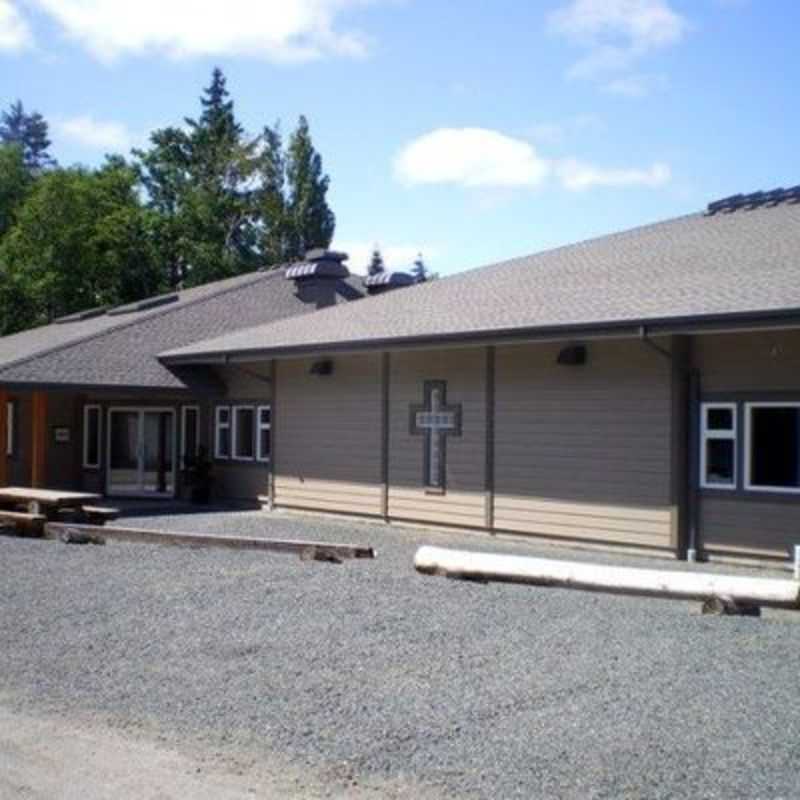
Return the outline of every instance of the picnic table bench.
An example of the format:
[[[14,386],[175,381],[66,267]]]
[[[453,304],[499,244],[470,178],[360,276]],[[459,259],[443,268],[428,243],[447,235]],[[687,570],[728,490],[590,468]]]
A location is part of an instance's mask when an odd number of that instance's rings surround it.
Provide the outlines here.
[[[101,495],[92,493],[24,487],[1,487],[0,492],[0,506],[10,507],[24,506],[29,514],[42,514],[49,518],[55,515],[60,509],[74,509],[79,510],[85,505],[95,503],[102,499]]]

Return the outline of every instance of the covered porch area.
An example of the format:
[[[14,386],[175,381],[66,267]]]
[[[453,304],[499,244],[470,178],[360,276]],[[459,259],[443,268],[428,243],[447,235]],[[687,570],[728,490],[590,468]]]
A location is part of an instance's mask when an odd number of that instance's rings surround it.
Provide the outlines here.
[[[152,397],[71,391],[60,389],[0,387],[0,444],[4,449],[0,462],[0,487],[17,486],[93,493],[110,497],[168,499],[179,497],[181,492],[181,470],[188,454],[196,454],[201,440],[200,405],[168,396]]]

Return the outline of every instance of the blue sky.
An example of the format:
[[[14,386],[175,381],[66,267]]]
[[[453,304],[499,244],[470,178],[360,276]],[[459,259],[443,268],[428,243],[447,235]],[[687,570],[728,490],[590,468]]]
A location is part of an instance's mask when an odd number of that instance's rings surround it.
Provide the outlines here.
[[[241,121],[252,131],[279,118],[287,131],[304,112],[333,183],[330,197],[338,222],[335,244],[356,255],[352,267],[361,267],[372,244],[379,242],[392,266],[403,267],[421,249],[431,269],[448,273],[701,209],[707,202],[729,194],[800,183],[796,150],[800,61],[796,44],[800,7],[794,0],[497,0],[227,0],[223,3],[192,0],[0,0],[0,104],[19,98],[50,120],[54,154],[61,163],[98,163],[107,151],[125,152],[154,129],[197,113],[198,97],[215,63],[225,70]]]

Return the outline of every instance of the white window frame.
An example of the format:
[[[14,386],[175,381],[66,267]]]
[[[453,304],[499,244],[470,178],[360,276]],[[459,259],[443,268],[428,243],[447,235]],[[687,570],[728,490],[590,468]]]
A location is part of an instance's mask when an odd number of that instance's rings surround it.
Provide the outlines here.
[[[232,410],[230,406],[221,405],[216,407],[215,412],[214,441],[214,449],[215,459],[220,460],[229,460],[233,449],[232,424]],[[229,452],[223,455],[220,451],[220,432],[227,429],[229,436]],[[228,416],[228,420],[224,424],[220,419],[223,412],[227,412]]]
[[[255,440],[251,442],[252,448],[252,455],[246,456],[241,456],[237,454],[238,436],[237,429],[238,413],[241,411],[250,411],[253,416],[253,436],[256,437],[257,427],[256,407],[252,405],[234,405],[231,410],[231,417],[232,421],[231,432],[231,454],[232,460],[244,462],[254,461],[256,456],[257,443]]]
[[[736,402],[703,402],[701,406],[700,449],[700,484],[702,488],[726,491],[736,491],[738,484],[738,429],[737,406]],[[720,483],[707,480],[707,444],[709,440],[725,440],[733,442],[733,476],[730,483]],[[714,410],[730,410],[732,417],[732,428],[728,430],[717,430],[708,428],[708,412]]]
[[[101,465],[102,453],[102,434],[101,430],[102,422],[102,407],[98,404],[86,404],[83,408],[83,442],[82,465],[84,469],[99,469]],[[89,416],[93,411],[97,416],[97,439],[96,443],[97,453],[97,462],[93,463],[89,461]]]
[[[180,449],[180,465],[181,469],[186,469],[186,452],[187,412],[193,411],[195,415],[195,452],[192,454],[195,459],[198,457],[200,448],[200,407],[197,405],[184,405],[181,409],[181,426]]]
[[[16,417],[16,404],[12,399],[6,402],[6,457],[14,457]]]
[[[756,485],[752,484],[751,475],[752,459],[751,455],[752,435],[752,410],[760,408],[791,408],[800,410],[800,401],[755,401],[744,403],[745,421],[744,484],[746,491],[783,494],[800,494],[800,487],[770,486]]]
[[[272,409],[270,404],[259,405],[256,410],[256,455],[257,461],[264,463],[270,462],[271,458],[271,442],[272,444],[271,433]],[[266,430],[270,430],[270,452],[265,455],[261,450],[261,433]],[[263,411],[269,411],[270,419],[270,423],[262,423],[262,418],[261,416]]]

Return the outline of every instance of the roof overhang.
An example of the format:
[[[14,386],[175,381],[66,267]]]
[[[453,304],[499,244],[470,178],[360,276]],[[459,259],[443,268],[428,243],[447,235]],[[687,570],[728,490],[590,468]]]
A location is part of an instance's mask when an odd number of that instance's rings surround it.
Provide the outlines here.
[[[737,333],[760,330],[800,328],[800,308],[665,318],[644,318],[615,321],[448,333],[433,335],[364,339],[330,343],[319,342],[288,346],[267,346],[240,350],[212,351],[185,354],[166,353],[159,355],[158,359],[168,366],[232,363],[277,358],[301,357],[322,354],[475,346],[479,345],[518,344],[537,341],[560,341],[577,338],[637,338],[642,336],[697,335],[716,333]]]

